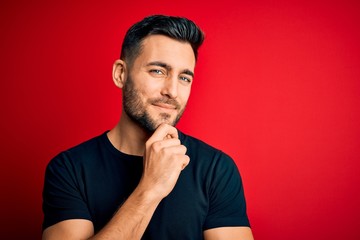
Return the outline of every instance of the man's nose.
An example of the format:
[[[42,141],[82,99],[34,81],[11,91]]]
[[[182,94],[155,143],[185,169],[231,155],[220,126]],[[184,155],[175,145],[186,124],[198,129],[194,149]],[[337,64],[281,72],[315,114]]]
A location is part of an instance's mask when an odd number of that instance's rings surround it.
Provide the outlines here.
[[[176,76],[168,76],[164,81],[163,88],[162,86],[161,94],[164,95],[168,96],[168,97],[173,99],[177,98],[178,90],[178,80]]]

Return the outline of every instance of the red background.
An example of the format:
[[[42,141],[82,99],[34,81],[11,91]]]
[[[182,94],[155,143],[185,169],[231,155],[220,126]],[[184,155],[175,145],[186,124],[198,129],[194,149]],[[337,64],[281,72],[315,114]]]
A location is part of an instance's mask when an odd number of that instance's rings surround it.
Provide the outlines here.
[[[40,239],[42,218],[41,198],[44,170],[47,163],[58,152],[112,128],[120,118],[121,92],[113,85],[111,77],[112,64],[118,57],[124,32],[131,24],[149,14],[159,13],[186,16],[198,23],[206,33],[207,38],[200,52],[192,95],[186,112],[178,127],[182,130],[206,141],[230,154],[235,160],[242,174],[254,236],[257,240],[266,239],[360,239],[360,195],[359,191],[360,173],[360,50],[360,1],[272,1],[266,2],[221,0],[212,2],[182,1],[143,1],[85,2],[58,1],[30,2],[2,1],[0,5],[1,107],[1,201],[1,239]]]

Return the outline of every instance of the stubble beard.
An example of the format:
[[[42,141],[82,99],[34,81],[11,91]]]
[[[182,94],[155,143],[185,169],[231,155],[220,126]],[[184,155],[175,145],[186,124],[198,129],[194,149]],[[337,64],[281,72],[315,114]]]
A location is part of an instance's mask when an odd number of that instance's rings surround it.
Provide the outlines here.
[[[171,125],[176,126],[182,115],[186,107],[186,105],[182,110],[179,103],[175,100],[164,96],[160,98],[153,99],[149,99],[148,102],[149,104],[160,103],[164,103],[174,105],[176,110],[180,110],[173,121],[171,121],[171,115],[167,113],[160,113],[156,120],[150,115],[141,99],[139,95],[139,91],[135,88],[134,83],[129,75],[128,78],[124,85],[123,90],[122,98],[124,111],[132,121],[133,121],[141,127],[148,133],[153,133],[161,123],[166,123]]]

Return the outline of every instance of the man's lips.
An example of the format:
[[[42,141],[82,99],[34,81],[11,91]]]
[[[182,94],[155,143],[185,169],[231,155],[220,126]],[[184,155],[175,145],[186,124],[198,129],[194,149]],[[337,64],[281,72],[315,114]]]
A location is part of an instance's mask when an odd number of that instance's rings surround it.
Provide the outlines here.
[[[181,107],[179,103],[174,99],[163,98],[159,98],[157,99],[153,99],[149,101],[150,104],[156,107],[166,111],[172,111],[181,109]]]
[[[159,102],[157,103],[153,103],[154,106],[159,107],[165,109],[171,110],[175,110],[177,107],[175,105],[164,103]]]

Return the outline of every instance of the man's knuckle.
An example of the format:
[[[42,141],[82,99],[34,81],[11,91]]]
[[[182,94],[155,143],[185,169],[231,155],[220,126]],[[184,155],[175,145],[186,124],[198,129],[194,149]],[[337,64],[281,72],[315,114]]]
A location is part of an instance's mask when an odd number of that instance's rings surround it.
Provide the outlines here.
[[[154,142],[151,146],[151,150],[156,151],[154,152],[159,152],[162,148],[162,143],[160,142]]]
[[[185,154],[187,150],[186,146],[182,145],[181,146],[181,151]]]

